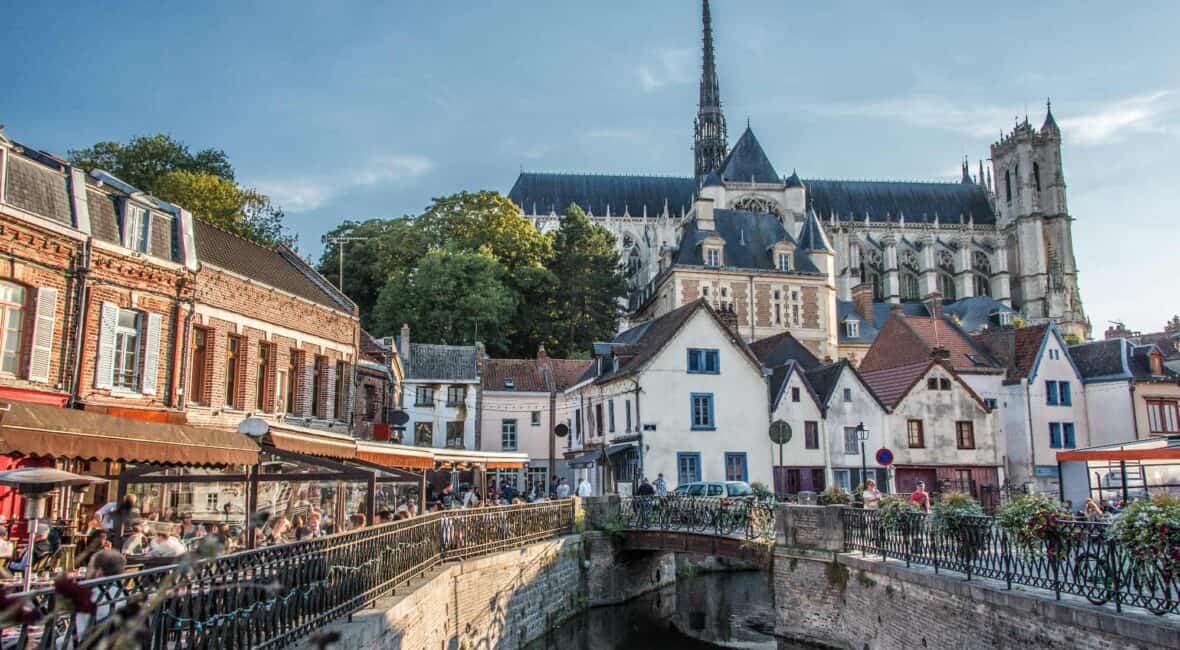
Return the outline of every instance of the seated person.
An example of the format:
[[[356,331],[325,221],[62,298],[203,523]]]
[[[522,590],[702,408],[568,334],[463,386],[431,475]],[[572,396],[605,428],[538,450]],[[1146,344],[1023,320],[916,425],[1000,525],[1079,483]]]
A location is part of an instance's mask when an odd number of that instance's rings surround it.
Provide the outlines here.
[[[124,593],[121,587],[116,585],[112,587],[108,586],[105,592],[97,587],[92,588],[91,597],[97,606],[94,615],[82,613],[75,614],[75,640],[82,640],[88,628],[95,623],[99,623],[111,615],[121,604]],[[91,556],[87,570],[86,579],[115,576],[124,572],[125,566],[125,558],[118,552],[108,549],[98,551]]]
[[[0,560],[6,562],[11,560],[14,552],[14,545],[8,538],[8,531],[6,527],[0,526]]]
[[[50,527],[47,523],[40,523],[37,528],[33,541],[33,545],[32,568],[37,568],[41,562],[49,557],[52,553],[52,547],[48,539],[49,535]],[[22,555],[20,559],[11,564],[11,569],[23,571],[26,567],[26,557]]]
[[[148,551],[149,541],[145,533],[146,526],[142,523],[137,523],[132,526],[131,531],[124,539],[121,550],[123,555],[142,555]]]
[[[148,552],[148,557],[159,558],[171,558],[180,556],[187,552],[187,548],[179,539],[167,532],[159,529],[154,536],[154,540]]]

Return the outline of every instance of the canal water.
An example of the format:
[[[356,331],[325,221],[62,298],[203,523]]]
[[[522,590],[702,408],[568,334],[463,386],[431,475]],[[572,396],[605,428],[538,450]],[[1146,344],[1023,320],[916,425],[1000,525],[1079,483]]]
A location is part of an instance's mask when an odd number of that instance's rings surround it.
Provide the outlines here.
[[[754,650],[802,650],[807,647],[789,644],[773,636],[774,617],[773,591],[766,572],[744,572],[714,573],[678,579],[677,583],[617,606],[595,608],[567,622],[548,636],[527,646],[525,650],[596,650],[666,648],[690,650],[721,648],[738,648]]]

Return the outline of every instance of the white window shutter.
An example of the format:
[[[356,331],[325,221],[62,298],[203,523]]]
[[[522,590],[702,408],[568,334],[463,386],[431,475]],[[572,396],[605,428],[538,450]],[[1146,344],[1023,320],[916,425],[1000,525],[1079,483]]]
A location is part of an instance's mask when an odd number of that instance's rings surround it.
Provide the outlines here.
[[[337,376],[335,363],[329,362],[326,369],[326,386],[328,390],[328,394],[324,400],[324,419],[331,420],[335,418],[335,398],[337,386],[336,387]]]
[[[114,357],[115,342],[119,311],[118,306],[113,303],[103,302],[101,308],[100,328],[98,344],[98,355],[96,363],[95,380],[95,387],[102,389],[111,389],[113,385]]]
[[[36,309],[32,342],[28,366],[28,380],[38,382],[48,382],[54,337],[55,315],[58,292],[57,288],[39,288],[36,293]]]
[[[141,392],[145,395],[156,395],[159,364],[159,357],[161,340],[162,316],[156,313],[148,313],[147,318],[147,325],[145,339],[144,366],[143,368]]]
[[[313,400],[314,382],[315,369],[314,362],[311,364],[305,363],[303,367],[304,379],[301,389],[303,397],[303,403],[300,409],[301,414],[305,416],[318,417],[312,410]],[[304,355],[305,358],[311,355]]]

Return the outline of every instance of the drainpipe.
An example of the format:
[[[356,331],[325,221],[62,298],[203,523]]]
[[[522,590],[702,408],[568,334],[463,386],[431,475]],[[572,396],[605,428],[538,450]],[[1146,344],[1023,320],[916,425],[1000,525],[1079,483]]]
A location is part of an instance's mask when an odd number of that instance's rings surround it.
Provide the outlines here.
[[[750,321],[750,340],[751,342],[755,340],[755,328],[756,316],[755,309],[754,278],[753,274],[748,275],[749,283],[749,293],[748,306]]]
[[[179,369],[179,375],[176,379],[175,390],[173,401],[177,409],[184,410],[187,404],[187,392],[185,388],[185,380],[192,327],[190,327],[195,316],[195,286],[190,293],[187,301],[188,309],[184,319],[181,341]],[[178,288],[178,298],[177,311],[179,316],[181,305],[179,295],[183,285]]]
[[[644,436],[642,419],[640,413],[640,395],[641,391],[638,377],[633,378],[636,409],[636,420],[639,426],[638,449],[639,454],[638,461],[639,478],[642,478],[645,473],[644,456]]]
[[[1134,379],[1128,381],[1128,385],[1133,428],[1134,436],[1135,434],[1135,441],[1140,439],[1137,420],[1137,410],[1135,400],[1135,390]]]
[[[1025,386],[1027,419],[1029,430],[1030,454],[1030,468],[1032,469],[1030,482],[1035,484],[1035,469],[1036,465],[1035,458],[1035,440],[1036,432],[1034,427],[1031,409],[1031,394],[1029,390],[1030,384],[1027,379],[1021,379]]]
[[[83,333],[86,325],[87,299],[87,279],[90,267],[91,251],[91,238],[83,240],[81,266],[75,269],[75,275],[78,283],[73,317],[74,337],[71,363],[71,384],[69,391],[68,407],[75,407],[80,398],[79,392],[82,358]]]

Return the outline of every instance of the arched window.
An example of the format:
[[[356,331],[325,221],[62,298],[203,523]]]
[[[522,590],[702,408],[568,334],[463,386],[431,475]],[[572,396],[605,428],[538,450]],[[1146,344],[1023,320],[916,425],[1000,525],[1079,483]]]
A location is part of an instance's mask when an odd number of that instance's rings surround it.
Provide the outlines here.
[[[1034,161],[1033,168],[1033,172],[1034,178],[1035,188],[1038,193],[1041,191],[1041,181],[1039,171],[1039,164]]]
[[[978,296],[991,296],[991,280],[992,270],[990,262],[986,254],[981,251],[975,251],[972,258],[974,294]]]
[[[900,288],[901,300],[910,302],[920,300],[919,278],[918,276],[919,268],[918,255],[913,251],[906,251],[901,255],[900,266]]]
[[[949,251],[943,250],[938,252],[937,261],[939,280],[939,290],[942,295],[944,301],[950,302],[956,300],[956,292],[954,278],[954,269],[953,256]]]
[[[0,347],[0,372],[17,375],[19,367],[20,347],[24,318],[25,288],[13,283],[0,281]]]
[[[1005,170],[1005,187],[1006,201],[1010,203],[1012,198],[1011,185],[1011,174],[1009,170]]]
[[[759,213],[769,213],[777,216],[781,216],[781,212],[776,202],[770,199],[764,197],[751,195],[740,198],[733,203],[733,209]]]
[[[869,248],[862,251],[862,260],[864,281],[871,282],[873,287],[873,297],[875,301],[880,301],[884,300],[883,280],[883,265],[881,253],[875,249]]]

